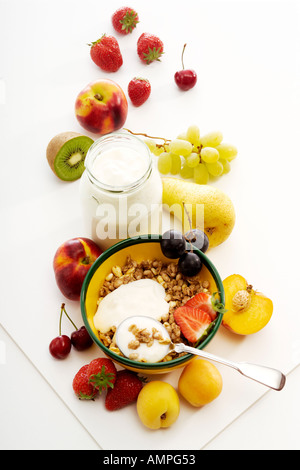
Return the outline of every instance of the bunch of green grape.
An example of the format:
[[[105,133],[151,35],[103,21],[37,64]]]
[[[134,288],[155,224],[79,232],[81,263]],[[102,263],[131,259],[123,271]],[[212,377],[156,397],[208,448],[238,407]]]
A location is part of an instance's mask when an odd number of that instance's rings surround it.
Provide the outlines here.
[[[145,142],[153,154],[158,156],[158,170],[163,175],[171,174],[180,176],[185,179],[192,179],[199,184],[207,184],[211,177],[218,177],[229,172],[231,168],[230,163],[237,155],[237,150],[235,146],[223,142],[223,136],[221,132],[212,132],[201,137],[198,126],[193,125],[188,128],[186,133],[181,134],[176,138],[169,141],[164,138],[164,144],[157,144],[155,140],[150,138],[146,139]]]

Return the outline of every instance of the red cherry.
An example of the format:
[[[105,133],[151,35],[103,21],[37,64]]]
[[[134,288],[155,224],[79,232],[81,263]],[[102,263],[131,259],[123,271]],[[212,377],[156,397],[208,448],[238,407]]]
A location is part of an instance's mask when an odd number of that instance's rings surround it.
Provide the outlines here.
[[[49,350],[52,356],[57,359],[63,359],[69,355],[71,348],[71,341],[69,337],[65,335],[60,335],[52,340],[49,346]]]
[[[176,72],[174,76],[175,81],[178,87],[183,90],[186,91],[194,87],[197,81],[197,75],[195,71],[190,69],[184,69],[183,59],[183,55],[185,50],[186,44],[185,44],[183,48],[182,55],[182,65],[183,69],[179,71]]]
[[[71,334],[71,341],[72,345],[79,351],[82,351],[90,347],[93,343],[93,341],[84,325],[81,328],[75,331]]]

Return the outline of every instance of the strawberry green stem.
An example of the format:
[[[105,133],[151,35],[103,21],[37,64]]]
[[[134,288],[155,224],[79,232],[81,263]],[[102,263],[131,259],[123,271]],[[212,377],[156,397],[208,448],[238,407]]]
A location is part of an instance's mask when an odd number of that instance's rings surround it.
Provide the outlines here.
[[[113,373],[107,372],[106,373],[105,366],[102,366],[101,370],[100,372],[96,374],[92,374],[89,378],[89,382],[94,386],[92,387],[99,389],[100,394],[109,387],[114,389],[114,382],[113,384],[114,375]]]

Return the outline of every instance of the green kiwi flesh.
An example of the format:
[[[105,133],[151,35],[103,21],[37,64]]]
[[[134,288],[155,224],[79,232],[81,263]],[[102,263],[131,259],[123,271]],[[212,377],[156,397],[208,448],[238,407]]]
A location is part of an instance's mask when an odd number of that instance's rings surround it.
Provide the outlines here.
[[[84,161],[88,150],[94,141],[90,137],[70,132],[71,133],[62,133],[54,137],[47,147],[47,158],[50,166],[54,172],[61,180],[68,181],[73,181],[80,178],[85,168],[84,165]]]

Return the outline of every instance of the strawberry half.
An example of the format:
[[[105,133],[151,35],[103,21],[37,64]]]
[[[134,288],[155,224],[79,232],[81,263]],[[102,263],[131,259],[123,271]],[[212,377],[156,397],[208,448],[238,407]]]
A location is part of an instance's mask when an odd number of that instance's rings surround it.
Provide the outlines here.
[[[190,343],[196,343],[200,339],[207,329],[211,323],[211,319],[210,315],[206,312],[198,308],[190,307],[184,305],[176,309],[174,313],[174,317],[175,321],[180,328],[183,335]]]
[[[218,313],[225,313],[224,305],[216,298],[216,292],[212,295],[202,292],[204,293],[199,293],[186,302],[185,306],[190,307],[199,308],[206,312],[210,315],[212,322],[216,318]]]

